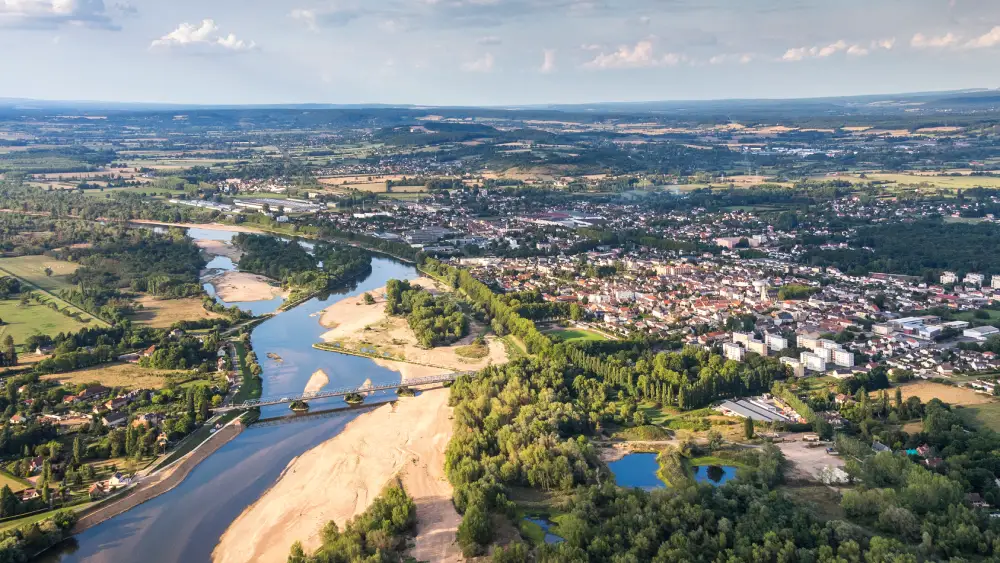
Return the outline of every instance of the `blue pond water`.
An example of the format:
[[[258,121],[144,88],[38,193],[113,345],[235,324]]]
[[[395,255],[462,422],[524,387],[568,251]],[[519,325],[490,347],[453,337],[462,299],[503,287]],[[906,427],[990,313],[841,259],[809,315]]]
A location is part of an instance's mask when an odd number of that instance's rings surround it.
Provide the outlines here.
[[[620,460],[608,464],[609,468],[614,474],[617,486],[639,488],[649,490],[666,487],[666,484],[656,476],[659,469],[656,453],[634,453],[625,456]],[[716,486],[721,485],[736,477],[737,468],[730,466],[695,466],[694,471],[695,482]]]
[[[643,488],[647,490],[666,487],[665,483],[658,478],[656,474],[659,468],[656,453],[632,453],[617,461],[608,464],[609,468],[614,474],[616,485],[623,487]]]
[[[550,533],[549,531],[553,524],[545,518],[535,517],[528,516],[523,519],[537,525],[545,532],[544,540],[546,544],[556,544],[565,541],[563,537]]]
[[[723,484],[736,477],[737,472],[737,468],[730,466],[697,466],[695,469],[695,479],[697,482],[715,486]]]

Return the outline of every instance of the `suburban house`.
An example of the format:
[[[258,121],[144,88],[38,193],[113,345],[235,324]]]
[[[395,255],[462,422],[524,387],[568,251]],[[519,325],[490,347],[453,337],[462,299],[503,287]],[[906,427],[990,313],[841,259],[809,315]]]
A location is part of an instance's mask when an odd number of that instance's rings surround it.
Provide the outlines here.
[[[42,456],[37,456],[32,458],[29,465],[29,471],[33,473],[42,469],[44,465],[45,458]]]
[[[109,428],[116,428],[124,425],[127,421],[127,417],[125,414],[118,412],[109,412],[102,417],[102,423]]]
[[[132,478],[124,475],[120,472],[116,472],[108,481],[108,486],[113,489],[130,485],[132,481]]]
[[[98,399],[102,398],[110,394],[111,390],[112,389],[99,385],[86,388],[77,395],[79,400],[86,401]]]

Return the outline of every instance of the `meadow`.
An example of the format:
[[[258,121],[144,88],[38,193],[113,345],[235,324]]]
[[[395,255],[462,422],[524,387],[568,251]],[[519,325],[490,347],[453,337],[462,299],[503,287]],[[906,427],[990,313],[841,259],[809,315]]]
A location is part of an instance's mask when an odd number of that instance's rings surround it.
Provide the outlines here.
[[[555,342],[584,341],[590,340],[593,341],[600,341],[607,340],[607,337],[597,332],[580,328],[574,328],[570,329],[557,329],[544,332]]]
[[[62,384],[70,384],[74,385],[94,383],[96,382],[107,387],[117,387],[129,389],[157,389],[165,387],[169,380],[182,381],[190,378],[192,372],[180,370],[160,370],[144,368],[132,363],[116,363],[101,365],[85,369],[63,373],[42,376],[42,380],[55,380]]]
[[[195,321],[205,319],[219,318],[221,316],[204,308],[200,299],[196,298],[172,299],[160,299],[149,296],[142,296],[136,301],[142,306],[142,310],[138,310],[130,317],[134,323],[155,328],[168,328],[178,321]]]
[[[9,335],[13,337],[15,344],[22,345],[29,336],[36,335],[45,335],[54,336],[60,333],[77,332],[88,326],[93,326],[93,320],[89,323],[84,323],[53,310],[47,306],[34,302],[25,305],[21,304],[19,299],[9,299],[0,301],[0,320],[4,323],[0,327],[0,339]]]
[[[79,268],[78,264],[54,259],[43,255],[32,255],[9,258],[0,258],[0,269],[5,270],[11,274],[36,286],[48,292],[56,292],[66,289],[72,288],[74,284],[68,279]],[[45,268],[49,268],[53,271],[51,276],[45,275]]]

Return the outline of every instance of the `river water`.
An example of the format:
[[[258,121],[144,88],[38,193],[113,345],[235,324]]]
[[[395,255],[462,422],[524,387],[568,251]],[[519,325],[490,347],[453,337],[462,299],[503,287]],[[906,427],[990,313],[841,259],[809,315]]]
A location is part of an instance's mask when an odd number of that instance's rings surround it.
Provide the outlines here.
[[[128,563],[197,563],[210,561],[212,551],[231,522],[269,488],[292,459],[337,434],[356,414],[349,412],[328,417],[307,418],[300,422],[248,429],[197,466],[183,482],[171,491],[86,531],[39,558],[44,563]],[[354,287],[310,300],[290,310],[278,314],[255,328],[251,340],[263,370],[263,396],[270,397],[301,394],[313,371],[323,369],[329,376],[328,388],[359,386],[368,378],[376,383],[398,381],[399,373],[377,365],[370,359],[320,351],[311,347],[326,330],[319,323],[318,312],[342,299],[381,287],[390,279],[415,279],[418,275],[414,267],[389,259],[375,257],[371,275]],[[231,239],[233,232],[197,230],[190,233],[194,238]],[[283,416],[289,413],[286,404],[262,408],[262,417]],[[315,411],[326,406],[343,406],[341,399],[328,399],[325,404],[310,402]],[[281,357],[280,362],[265,357],[269,351]]]

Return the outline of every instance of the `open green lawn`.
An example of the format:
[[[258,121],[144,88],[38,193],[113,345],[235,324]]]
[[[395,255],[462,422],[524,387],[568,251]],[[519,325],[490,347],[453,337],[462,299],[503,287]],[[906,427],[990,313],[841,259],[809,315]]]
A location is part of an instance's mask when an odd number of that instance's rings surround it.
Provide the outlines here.
[[[1000,320],[1000,311],[986,309],[982,309],[982,311],[988,314],[988,318],[984,319],[977,318],[975,311],[963,311],[954,314],[954,319],[969,322],[978,321],[983,321],[988,322]]]
[[[27,480],[16,477],[5,471],[0,471],[0,489],[4,486],[9,486],[12,491],[15,492],[23,491],[24,489],[32,487],[32,484]]]
[[[78,269],[79,265],[71,262],[58,260],[42,255],[33,255],[8,258],[0,258],[0,268],[19,278],[50,292],[56,292],[74,287],[69,277]],[[49,268],[53,271],[51,276],[45,275],[45,268]]]
[[[983,427],[1000,432],[1000,402],[989,402],[981,404],[958,406],[953,406],[957,413],[961,415],[971,426]]]
[[[601,341],[608,339],[601,334],[587,329],[574,328],[572,329],[558,329],[545,332],[554,342],[563,342],[584,340]]]
[[[26,305],[21,305],[19,299],[8,299],[0,301],[0,318],[4,323],[0,328],[0,338],[4,337],[9,334],[13,337],[16,344],[21,345],[27,337],[38,334],[45,334],[53,336],[61,332],[77,332],[88,326],[99,326],[92,320],[87,323],[81,322],[33,301]]]

